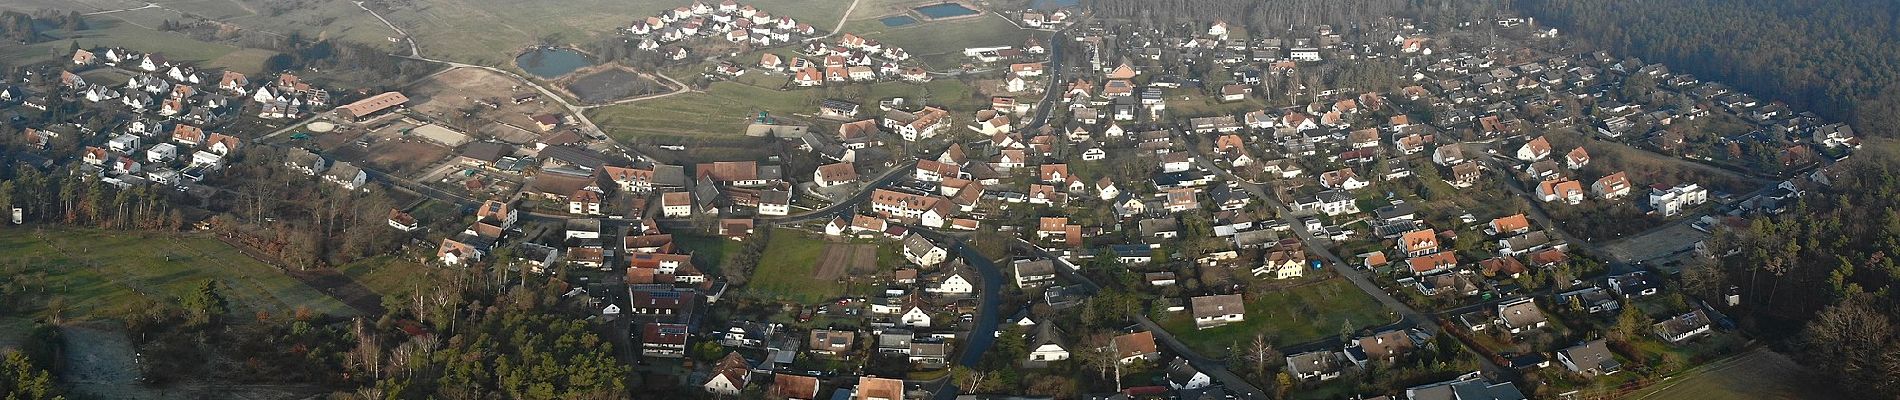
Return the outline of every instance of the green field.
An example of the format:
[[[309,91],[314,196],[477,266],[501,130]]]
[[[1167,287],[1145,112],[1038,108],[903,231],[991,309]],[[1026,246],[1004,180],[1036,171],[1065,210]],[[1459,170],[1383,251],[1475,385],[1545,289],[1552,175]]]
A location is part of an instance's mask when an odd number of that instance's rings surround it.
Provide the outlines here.
[[[0,233],[0,264],[30,273],[45,272],[48,293],[59,293],[67,306],[63,316],[78,318],[112,315],[158,303],[171,303],[210,280],[217,280],[225,297],[231,301],[232,315],[246,315],[260,311],[284,314],[300,306],[331,315],[353,315],[357,312],[339,301],[313,289],[270,266],[256,261],[217,240],[197,235],[64,229],[32,230],[14,227]]]
[[[1730,400],[1761,400],[1837,398],[1825,385],[1820,385],[1807,375],[1808,371],[1785,356],[1766,349],[1757,349],[1735,357],[1718,361],[1622,397],[1633,400]]]
[[[1339,335],[1342,327],[1348,323],[1356,330],[1390,323],[1395,319],[1374,300],[1343,279],[1333,278],[1324,281],[1286,289],[1246,293],[1246,321],[1203,330],[1196,330],[1189,310],[1180,312],[1158,321],[1166,330],[1203,355],[1218,358],[1227,353],[1227,348],[1248,345],[1256,334],[1265,334],[1273,345],[1282,346],[1303,343]]]
[[[338,272],[378,294],[385,296],[404,296],[417,290],[429,287],[432,280],[424,278],[433,267],[424,265],[392,255],[360,260],[336,267]]]
[[[119,46],[144,52],[153,52],[163,54],[172,59],[189,62],[206,62],[217,60],[240,50],[234,45],[201,42],[177,33],[156,31],[138,26],[126,21],[96,17],[88,22],[91,29],[83,30],[68,38],[26,45],[12,44],[0,45],[0,57],[12,63],[24,64],[58,60],[63,60],[71,55],[70,48],[75,43],[84,48],[104,46]],[[256,70],[271,53],[263,50],[244,50],[254,54],[242,56],[243,59],[254,59],[256,66],[248,67]],[[234,57],[232,63],[243,61]]]
[[[691,92],[663,98],[592,109],[588,116],[606,132],[617,139],[628,141],[640,136],[658,136],[680,138],[708,136],[742,136],[745,128],[760,111],[776,114],[813,113],[823,94],[818,91],[780,91],[726,82],[713,85],[704,92]]]
[[[958,68],[966,59],[962,53],[963,48],[1006,45],[1021,47],[1031,35],[1045,36],[1042,32],[1020,29],[1003,17],[991,13],[979,16],[939,21],[926,21],[899,27],[888,27],[874,19],[854,19],[846,24],[845,31],[857,34],[903,48],[917,60],[928,64],[932,70],[944,70]]]
[[[749,296],[756,298],[791,300],[805,305],[826,301],[845,294],[845,286],[834,282],[820,282],[813,278],[818,259],[827,242],[811,233],[781,228],[776,228],[750,280],[742,291]]]
[[[703,272],[709,274],[717,274],[724,265],[735,255],[743,250],[743,244],[721,237],[709,236],[675,235],[675,242],[682,252],[693,255],[693,264]]]

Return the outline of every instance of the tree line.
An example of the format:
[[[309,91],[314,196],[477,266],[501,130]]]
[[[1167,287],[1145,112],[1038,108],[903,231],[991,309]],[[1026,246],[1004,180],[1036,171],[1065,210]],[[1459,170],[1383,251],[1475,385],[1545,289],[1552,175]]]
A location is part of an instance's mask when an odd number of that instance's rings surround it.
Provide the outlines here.
[[[1900,25],[1893,20],[1900,15],[1900,4],[1876,0],[1524,0],[1517,4],[1522,11],[1613,53],[1638,56],[1708,80],[1731,83],[1747,92],[1764,94],[1800,109],[1812,110],[1827,118],[1852,122],[1859,132],[1889,137],[1900,136],[1900,66]]]
[[[1742,327],[1767,337],[1781,339],[1801,362],[1816,369],[1848,393],[1859,393],[1869,398],[1895,398],[1900,391],[1900,341],[1900,299],[1890,289],[1900,281],[1900,266],[1894,262],[1895,249],[1900,249],[1900,206],[1889,200],[1900,193],[1900,164],[1892,161],[1894,150],[1870,147],[1863,154],[1836,166],[1831,186],[1816,188],[1790,211],[1777,216],[1753,219],[1747,225],[1720,230],[1710,244],[1719,259],[1685,267],[1681,284],[1686,293],[1712,301],[1732,293],[1744,299],[1734,313],[1741,317]]]
[[[1263,0],[1243,1],[1221,0],[1086,0],[1081,3],[1097,15],[1115,18],[1132,19],[1158,25],[1191,22],[1210,22],[1219,20],[1264,32],[1322,25],[1330,25],[1342,30],[1353,26],[1370,25],[1390,16],[1417,17],[1423,22],[1446,23],[1495,14],[1498,8],[1495,0]]]

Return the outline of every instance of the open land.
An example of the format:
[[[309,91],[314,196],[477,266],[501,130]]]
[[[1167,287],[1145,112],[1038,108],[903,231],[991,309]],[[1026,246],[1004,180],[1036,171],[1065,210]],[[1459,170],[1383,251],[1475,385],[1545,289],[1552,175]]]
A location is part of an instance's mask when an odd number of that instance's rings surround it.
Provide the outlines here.
[[[0,254],[7,254],[10,261],[48,274],[48,284],[65,294],[68,317],[107,316],[140,309],[155,303],[165,303],[200,287],[208,280],[216,280],[231,303],[232,315],[246,315],[260,311],[286,313],[300,307],[331,315],[355,315],[356,311],[339,300],[309,287],[277,269],[246,256],[237,249],[209,237],[199,235],[69,229],[48,229],[32,231],[16,228],[0,238]]]
[[[1382,326],[1394,320],[1382,306],[1343,279],[1331,278],[1288,288],[1245,293],[1247,314],[1244,321],[1207,329],[1195,329],[1193,318],[1185,312],[1170,316],[1157,322],[1190,347],[1203,355],[1214,357],[1226,354],[1229,347],[1237,348],[1251,343],[1255,335],[1265,335],[1271,345],[1282,346],[1303,343],[1339,335],[1342,326],[1350,325],[1355,331],[1370,326]]]

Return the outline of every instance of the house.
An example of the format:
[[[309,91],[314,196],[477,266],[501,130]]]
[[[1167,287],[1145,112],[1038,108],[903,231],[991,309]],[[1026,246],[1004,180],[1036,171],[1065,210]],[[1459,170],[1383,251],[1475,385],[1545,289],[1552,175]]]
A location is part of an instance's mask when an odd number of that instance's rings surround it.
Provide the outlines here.
[[[1454,252],[1448,251],[1444,251],[1421,256],[1411,257],[1406,260],[1411,271],[1416,275],[1423,276],[1445,271],[1456,267],[1458,263]]]
[[[791,192],[786,190],[772,189],[758,191],[757,214],[767,216],[782,216],[789,215],[791,206]]]
[[[1631,298],[1647,296],[1658,294],[1662,285],[1662,281],[1647,271],[1640,270],[1612,276],[1607,279],[1608,285],[1613,292],[1625,298]]]
[[[1701,310],[1697,309],[1654,324],[1652,327],[1657,336],[1671,343],[1679,343],[1711,331],[1711,325],[1709,317]]]
[[[347,190],[353,190],[363,189],[367,182],[368,176],[366,172],[352,163],[346,162],[337,162],[323,173],[323,179],[328,182],[341,186]]]
[[[451,239],[444,238],[438,248],[437,259],[446,265],[455,266],[467,265],[480,260],[483,254],[481,250],[470,244]]]
[[[819,115],[824,117],[843,118],[852,118],[859,112],[860,106],[859,104],[843,100],[835,99],[824,99],[820,103]]]
[[[1525,214],[1520,213],[1504,217],[1497,218],[1488,223],[1487,233],[1494,235],[1513,235],[1527,233],[1531,230],[1531,226],[1529,221]]]
[[[1340,361],[1340,353],[1329,350],[1318,350],[1309,352],[1294,354],[1286,357],[1287,373],[1302,381],[1310,381],[1315,380],[1324,381],[1339,378],[1345,366]]]
[[[1558,361],[1572,372],[1591,377],[1613,374],[1620,371],[1621,366],[1607,347],[1606,340],[1598,339],[1561,350],[1557,352]]]
[[[860,376],[850,400],[905,400],[904,380],[898,379],[879,378],[875,376]]]
[[[1567,154],[1565,158],[1567,167],[1572,170],[1577,170],[1582,168],[1590,162],[1590,155],[1583,147],[1579,146]]]
[[[773,374],[773,382],[767,395],[775,399],[798,400],[813,400],[819,398],[820,380],[816,377],[779,372]]]
[[[1219,101],[1226,102],[1239,101],[1244,100],[1250,91],[1249,87],[1237,83],[1225,85],[1220,89]]]
[[[974,281],[969,275],[969,271],[957,267],[953,272],[942,274],[943,278],[934,285],[925,289],[927,292],[940,294],[957,296],[968,295],[975,292]]]
[[[947,250],[941,247],[917,234],[910,234],[901,241],[904,255],[912,263],[922,266],[933,266],[943,262],[948,256]]]
[[[1671,187],[1658,185],[1652,186],[1648,202],[1653,211],[1666,217],[1672,217],[1681,213],[1685,208],[1689,208],[1707,202],[1707,190],[1694,183],[1689,183]]]
[[[1303,249],[1270,251],[1261,266],[1254,268],[1252,272],[1254,276],[1271,275],[1275,279],[1291,279],[1301,277],[1307,264],[1306,254]]]
[[[709,393],[721,396],[738,396],[746,385],[751,369],[750,363],[740,356],[737,351],[732,351],[715,363],[709,378],[700,387]]]
[[[1159,358],[1160,354],[1153,333],[1149,331],[1143,331],[1119,335],[1114,337],[1111,344],[1114,353],[1119,363],[1126,364],[1141,360],[1153,361]]]
[[[1452,176],[1446,182],[1452,186],[1459,188],[1466,188],[1475,185],[1482,177],[1482,168],[1477,161],[1468,161],[1455,165],[1451,167]]]
[[[1324,172],[1318,178],[1321,185],[1326,188],[1351,191],[1362,189],[1370,185],[1368,182],[1359,178],[1354,170],[1350,168],[1346,168],[1337,170]]]
[[[1360,212],[1355,198],[1349,193],[1342,190],[1329,190],[1320,192],[1308,197],[1304,197],[1295,202],[1294,206],[1296,210],[1308,212],[1318,212],[1330,216],[1335,216],[1349,214],[1355,214]]]
[[[1613,200],[1627,196],[1630,192],[1631,188],[1631,184],[1625,172],[1621,171],[1607,175],[1599,179],[1591,185],[1591,191],[1601,198],[1607,200]]]
[[[1244,320],[1245,309],[1243,297],[1237,294],[1199,296],[1191,299],[1191,308],[1195,321],[1197,329],[1203,329],[1225,325],[1229,323],[1240,322]]]
[[[641,345],[641,355],[647,357],[684,358],[690,331],[687,325],[671,323],[647,323],[642,326]]]
[[[1537,188],[1537,195],[1541,201],[1546,202],[1562,201],[1572,205],[1580,204],[1585,198],[1584,191],[1580,182],[1573,180],[1559,178],[1540,182]]]
[[[578,190],[568,197],[568,210],[569,214],[580,215],[602,215],[601,204],[602,206],[602,198],[600,193],[584,189]]]
[[[1012,263],[1015,280],[1019,288],[1031,288],[1043,286],[1054,281],[1056,273],[1054,261],[1046,259],[1038,260],[1018,260]]]
[[[883,118],[882,123],[885,128],[900,135],[904,140],[913,142],[933,137],[944,127],[950,124],[949,112],[939,108],[927,106],[917,112],[908,112],[900,110],[890,110]]]
[[[1535,231],[1499,240],[1497,251],[1498,255],[1515,256],[1552,246],[1560,248],[1564,246],[1561,242],[1554,242],[1550,234],[1545,231]]]
[[[1066,360],[1071,357],[1070,351],[1065,347],[1058,331],[1053,323],[1039,324],[1037,331],[1030,342],[1030,350],[1027,360],[1033,363],[1042,363]]]
[[[1412,400],[1524,400],[1528,398],[1510,381],[1492,383],[1484,381],[1481,374],[1474,372],[1449,381],[1427,384],[1406,389],[1404,398]]]
[[[1208,375],[1195,368],[1184,358],[1177,358],[1169,363],[1166,373],[1166,378],[1170,388],[1178,390],[1190,390],[1206,388],[1212,384],[1212,378]]]
[[[1542,160],[1548,157],[1552,150],[1550,143],[1544,137],[1540,136],[1528,142],[1520,147],[1515,154],[1517,159],[1527,162],[1533,162]]]
[[[812,353],[823,356],[832,357],[848,354],[853,350],[855,344],[856,332],[847,330],[837,330],[815,329],[810,331],[808,345]]]
[[[692,216],[694,204],[691,193],[685,192],[668,192],[661,195],[661,202],[662,216],[668,218],[683,218]]]
[[[1356,338],[1348,342],[1343,354],[1346,358],[1357,366],[1364,367],[1369,362],[1395,363],[1401,357],[1413,351],[1420,345],[1408,331],[1400,330],[1388,330],[1368,336]]]
[[[1540,309],[1536,306],[1534,298],[1526,297],[1504,301],[1497,306],[1497,316],[1499,324],[1513,334],[1521,333],[1531,329],[1542,329],[1547,323],[1547,318]]]
[[[1438,235],[1435,230],[1428,228],[1403,233],[1398,241],[1398,249],[1409,257],[1419,257],[1438,252],[1439,248]]]
[[[1479,262],[1481,273],[1488,277],[1505,277],[1516,278],[1528,270],[1524,263],[1513,257],[1503,256],[1487,259]]]
[[[898,320],[899,325],[910,327],[929,328],[932,322],[932,317],[925,311],[921,307],[913,305],[906,308],[904,312],[899,315]]]

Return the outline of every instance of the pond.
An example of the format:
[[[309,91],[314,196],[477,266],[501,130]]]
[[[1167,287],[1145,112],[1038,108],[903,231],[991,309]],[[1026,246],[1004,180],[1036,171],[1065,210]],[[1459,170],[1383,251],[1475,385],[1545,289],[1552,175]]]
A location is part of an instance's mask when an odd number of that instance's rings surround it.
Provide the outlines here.
[[[572,49],[562,48],[544,48],[535,49],[521,54],[516,60],[516,65],[531,74],[544,79],[552,79],[584,67],[592,65],[592,61],[587,56]]]
[[[888,27],[894,27],[912,24],[917,22],[915,18],[905,15],[900,15],[878,19],[882,24]]]
[[[916,11],[932,19],[939,19],[971,15],[977,14],[977,11],[958,3],[941,3],[932,5],[914,8]]]

